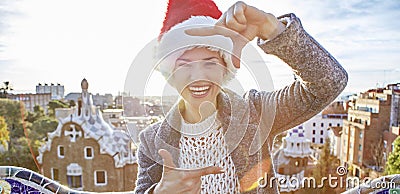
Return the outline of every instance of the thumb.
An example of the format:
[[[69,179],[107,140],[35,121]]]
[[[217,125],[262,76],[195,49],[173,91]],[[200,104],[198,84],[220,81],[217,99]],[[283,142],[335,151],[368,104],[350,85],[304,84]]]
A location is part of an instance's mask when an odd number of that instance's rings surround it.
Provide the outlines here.
[[[185,30],[185,33],[190,36],[210,36],[217,35],[218,33],[218,32],[213,26],[209,26],[207,27],[200,27],[188,29]]]
[[[233,50],[232,56],[231,61],[232,59],[232,64],[233,64],[235,68],[240,68],[241,56],[243,47],[245,46],[242,45],[234,45]]]
[[[239,33],[233,30],[227,28],[223,26],[215,25],[217,26],[210,27],[206,27],[194,28],[185,30],[185,33],[191,36],[206,36],[221,35],[227,37],[231,39],[233,43],[232,64],[233,62],[234,67],[239,68],[240,68],[240,62],[242,51],[242,50],[246,45],[249,41],[246,37]]]
[[[172,155],[168,151],[164,149],[160,149],[158,152],[161,157],[162,157],[163,161],[164,165],[163,163],[164,170],[171,169],[177,168],[176,167],[176,166],[173,161]]]
[[[236,36],[232,39],[233,41],[233,49],[232,58],[232,62],[235,68],[240,68],[241,57],[243,49],[247,44],[249,42],[245,37],[238,35],[240,36]]]

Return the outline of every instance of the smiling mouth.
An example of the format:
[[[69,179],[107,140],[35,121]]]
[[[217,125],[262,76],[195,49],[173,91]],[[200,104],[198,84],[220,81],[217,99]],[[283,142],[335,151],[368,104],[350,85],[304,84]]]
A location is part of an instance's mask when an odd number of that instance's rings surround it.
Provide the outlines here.
[[[207,95],[211,88],[211,85],[200,85],[196,86],[189,86],[188,88],[191,93],[193,97],[200,98],[207,96]]]

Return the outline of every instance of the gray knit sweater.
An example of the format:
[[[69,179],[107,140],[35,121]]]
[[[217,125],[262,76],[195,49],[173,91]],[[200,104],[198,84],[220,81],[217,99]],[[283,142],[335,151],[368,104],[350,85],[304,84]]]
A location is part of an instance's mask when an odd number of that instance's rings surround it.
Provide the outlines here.
[[[239,179],[242,193],[279,193],[276,182],[263,188],[254,186],[258,179],[266,175],[270,178],[275,175],[271,153],[272,140],[278,133],[296,126],[309,119],[318,113],[338,96],[345,87],[348,79],[345,71],[337,61],[303,29],[299,19],[293,13],[279,17],[287,19],[287,29],[272,40],[258,45],[268,54],[275,55],[288,64],[301,79],[297,79],[290,85],[278,90],[270,92],[251,90],[242,97],[228,90],[222,92],[217,96],[218,106],[217,118],[221,121],[228,150],[236,168],[236,173]],[[178,165],[181,116],[176,104],[169,112],[163,121],[150,126],[140,133],[140,145],[137,153],[139,168],[135,193],[151,193],[155,185],[160,181],[162,173],[162,160],[157,152],[160,148],[169,150]]]

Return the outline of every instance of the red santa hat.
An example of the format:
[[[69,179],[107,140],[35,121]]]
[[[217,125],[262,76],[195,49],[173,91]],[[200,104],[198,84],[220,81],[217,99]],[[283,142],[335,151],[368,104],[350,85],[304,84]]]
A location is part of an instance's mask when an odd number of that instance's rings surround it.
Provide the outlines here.
[[[159,64],[158,69],[167,79],[174,69],[176,59],[180,57],[185,51],[198,47],[205,47],[214,51],[218,51],[225,62],[228,70],[226,76],[224,77],[225,83],[232,79],[237,70],[232,63],[232,56],[233,44],[230,38],[221,35],[203,36],[192,36],[185,33],[185,30],[194,28],[214,26],[218,19],[222,14],[216,5],[212,0],[169,0],[168,6],[164,22],[158,40],[158,45],[156,49],[156,58]]]

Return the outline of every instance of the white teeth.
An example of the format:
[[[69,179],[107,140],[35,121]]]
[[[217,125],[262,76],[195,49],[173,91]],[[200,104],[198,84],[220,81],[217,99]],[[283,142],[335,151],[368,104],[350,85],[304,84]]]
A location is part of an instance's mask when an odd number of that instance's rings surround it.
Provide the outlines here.
[[[203,92],[193,92],[194,95],[202,95],[206,93],[206,91],[201,91]]]
[[[193,93],[193,95],[199,96],[203,95],[207,93],[211,86],[199,86],[201,87],[193,86],[189,86],[189,90]]]
[[[210,87],[210,86],[196,87],[192,87],[192,86],[188,88],[192,91],[204,91],[209,89]]]

